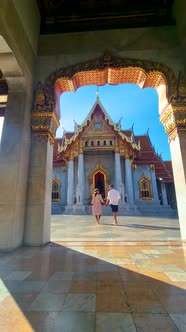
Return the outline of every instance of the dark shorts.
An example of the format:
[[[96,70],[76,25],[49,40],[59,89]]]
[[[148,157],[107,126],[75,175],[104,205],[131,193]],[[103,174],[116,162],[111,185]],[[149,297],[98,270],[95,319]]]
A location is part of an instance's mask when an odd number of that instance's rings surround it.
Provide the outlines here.
[[[116,205],[110,204],[110,206],[112,210],[112,212],[118,212],[118,205]]]

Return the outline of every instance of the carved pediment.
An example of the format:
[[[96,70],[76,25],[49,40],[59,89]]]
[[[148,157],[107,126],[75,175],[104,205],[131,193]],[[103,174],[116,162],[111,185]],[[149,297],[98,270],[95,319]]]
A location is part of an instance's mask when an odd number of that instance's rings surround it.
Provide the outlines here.
[[[86,129],[82,135],[82,138],[94,138],[95,136],[101,138],[107,137],[111,137],[115,136],[114,130],[109,126],[101,116],[98,115],[94,117],[92,121]]]

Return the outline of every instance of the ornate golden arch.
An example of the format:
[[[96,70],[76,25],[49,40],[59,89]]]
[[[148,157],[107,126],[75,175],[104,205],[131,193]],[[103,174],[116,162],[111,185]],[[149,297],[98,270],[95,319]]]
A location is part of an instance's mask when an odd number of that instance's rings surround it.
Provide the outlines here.
[[[107,195],[108,188],[110,181],[110,176],[107,171],[100,162],[98,163],[97,163],[95,167],[89,175],[88,179],[89,179],[90,196],[91,198],[94,189],[95,187],[95,175],[99,172],[103,174],[104,178],[104,190]]]
[[[157,62],[148,61],[148,60],[131,59],[114,56],[107,52],[99,58],[65,68],[62,68],[51,74],[46,80],[45,89],[46,96],[55,103],[57,97],[59,97],[63,92],[68,91],[74,92],[80,87],[88,85],[100,85],[109,84],[113,85],[127,83],[131,83],[136,84],[142,88],[151,87],[156,89],[161,100],[166,99],[167,103],[174,94],[176,94],[177,84],[177,79],[172,70],[165,65]],[[57,106],[54,111],[59,120],[60,117],[59,110]]]
[[[56,130],[59,125],[60,113],[59,101],[61,93],[68,91],[74,92],[80,87],[88,85],[96,85],[98,86],[106,84],[114,85],[128,83],[136,84],[142,88],[151,87],[157,90],[159,98],[159,113],[162,115],[160,120],[164,126],[168,135],[177,125],[178,121],[170,125],[170,118],[172,119],[172,113],[175,113],[171,106],[175,104],[179,106],[178,112],[181,111],[181,117],[186,117],[186,113],[183,108],[180,109],[184,101],[184,108],[186,104],[186,96],[180,96],[177,86],[182,86],[181,80],[174,75],[173,71],[163,64],[146,60],[130,59],[113,56],[107,52],[102,56],[94,60],[91,60],[65,68],[62,68],[51,74],[47,79],[44,86],[38,84],[34,105],[34,109],[32,115],[32,128],[33,136],[39,140],[45,139],[50,140],[53,144]],[[167,109],[169,105],[171,110]]]

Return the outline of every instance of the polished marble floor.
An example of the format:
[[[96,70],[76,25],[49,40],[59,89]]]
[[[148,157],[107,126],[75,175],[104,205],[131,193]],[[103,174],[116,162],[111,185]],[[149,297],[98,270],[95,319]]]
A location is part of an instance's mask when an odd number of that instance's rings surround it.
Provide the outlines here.
[[[51,241],[46,247],[22,247],[10,253],[0,253],[0,332],[26,332],[30,331],[45,332],[147,332],[179,332],[186,332],[186,244],[181,241],[178,220],[165,218],[119,217],[117,226],[112,225],[112,217],[103,217],[99,226],[95,224],[92,216],[52,216]]]

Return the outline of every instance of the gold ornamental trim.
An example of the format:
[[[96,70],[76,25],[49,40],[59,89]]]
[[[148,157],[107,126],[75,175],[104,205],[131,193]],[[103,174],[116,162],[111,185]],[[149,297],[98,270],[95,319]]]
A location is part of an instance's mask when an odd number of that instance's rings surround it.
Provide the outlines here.
[[[31,122],[32,136],[39,141],[45,140],[50,142],[50,144],[54,144],[54,140],[56,133],[56,131],[59,126],[59,122],[56,117],[54,113],[48,112],[37,112],[33,113],[32,112]]]
[[[171,101],[169,97],[177,94],[177,85],[178,81],[172,70],[165,65],[160,63],[140,59],[126,58],[115,56],[106,51],[101,57],[71,66],[66,68],[62,68],[53,73],[46,79],[45,90],[49,96],[49,91],[60,93],[67,91],[76,91],[79,87],[91,84],[94,85],[114,84],[127,83],[133,83],[138,85],[142,88],[148,87],[152,87],[156,89],[161,85],[165,85],[165,92],[167,100]]]
[[[186,132],[186,128],[180,128],[176,127],[170,132],[169,137],[169,144],[173,139],[174,141],[176,137],[180,135],[178,134],[184,134],[185,136]]]
[[[160,120],[169,136],[169,142],[175,139],[176,137],[180,132],[185,133],[186,131],[186,105],[185,107],[181,106],[173,106],[169,105],[168,109],[160,119]]]

